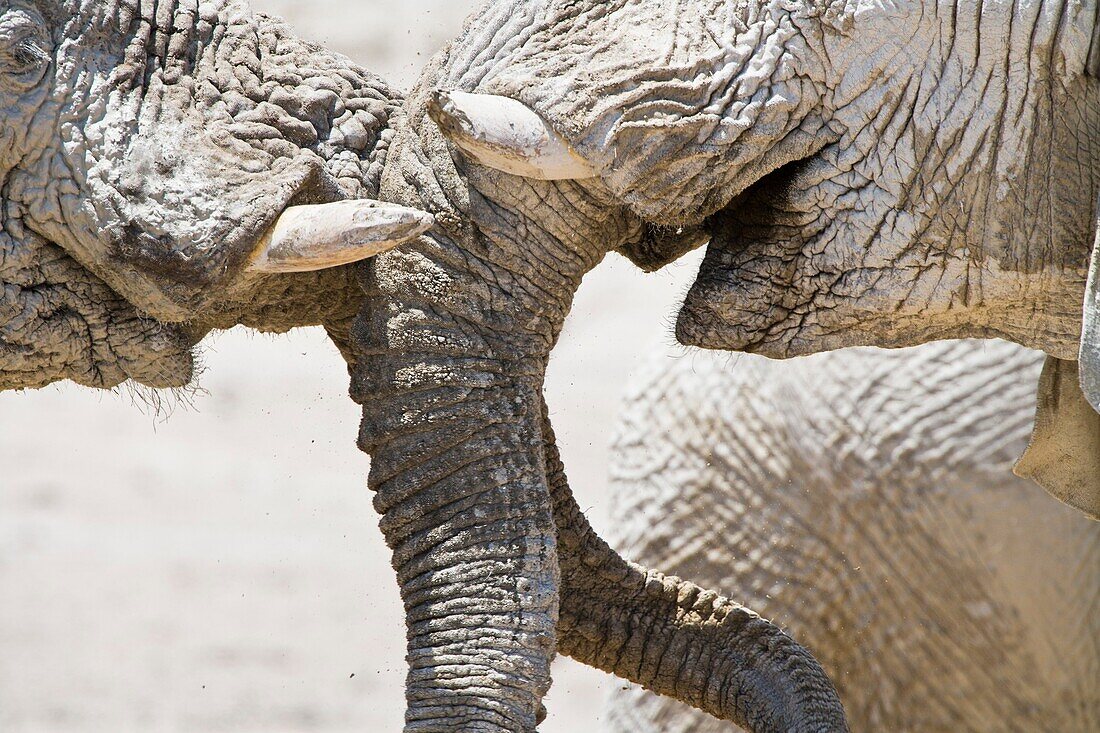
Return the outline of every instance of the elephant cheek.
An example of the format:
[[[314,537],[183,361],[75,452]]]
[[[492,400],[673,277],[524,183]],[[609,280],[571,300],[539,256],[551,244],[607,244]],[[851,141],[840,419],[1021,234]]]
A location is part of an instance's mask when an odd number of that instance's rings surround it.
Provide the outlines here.
[[[176,322],[193,320],[217,309],[229,300],[242,300],[252,280],[243,274],[263,235],[290,204],[328,202],[342,198],[340,190],[325,175],[320,158],[306,151],[293,158],[276,160],[270,170],[252,172],[211,144],[194,143],[189,153],[179,148],[178,135],[169,141],[161,131],[154,140],[136,141],[121,162],[103,164],[99,179],[93,178],[92,218],[76,214],[78,233],[71,244],[75,255],[129,301],[158,320]],[[194,134],[181,139],[195,141]]]

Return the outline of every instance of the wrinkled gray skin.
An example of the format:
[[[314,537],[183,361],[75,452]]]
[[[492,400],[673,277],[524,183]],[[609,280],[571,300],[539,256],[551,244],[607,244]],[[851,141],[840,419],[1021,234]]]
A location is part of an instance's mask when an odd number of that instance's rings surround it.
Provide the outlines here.
[[[1076,357],[1100,169],[1095,142],[1100,134],[1100,81],[1088,71],[1100,65],[1100,47],[1089,60],[1098,4],[1068,0],[879,3],[866,0],[763,1],[537,0],[504,22],[515,42],[477,84],[476,91],[513,97],[538,113],[594,168],[616,204],[652,223],[693,225],[705,219],[715,238],[678,319],[677,334],[683,343],[783,357],[851,345],[903,346],[937,338],[1002,336],[1068,360]]]
[[[346,59],[294,38],[280,21],[253,14],[241,3],[223,1],[140,3],[136,1],[1,0],[0,5],[0,275],[0,389],[38,387],[62,379],[107,389],[129,379],[154,388],[187,386],[196,370],[192,348],[209,330],[243,324],[275,333],[302,325],[324,324],[342,346],[361,298],[350,267],[293,275],[257,275],[243,270],[260,236],[288,205],[373,196],[377,191],[389,138],[388,125],[402,95]]]
[[[677,334],[686,343],[785,356],[860,343],[899,346],[936,338],[1003,336],[1066,359],[1076,355],[1098,180],[1100,83],[1086,74],[1097,6],[1061,0],[972,4],[691,0],[513,0],[488,4],[426,71],[409,101],[383,178],[382,197],[435,213],[439,227],[414,246],[381,256],[363,270],[369,303],[353,334],[359,360],[352,395],[365,405],[360,443],[373,457],[371,481],[404,591],[410,633],[409,730],[529,730],[535,725],[555,644],[564,652],[757,730],[837,730],[845,727],[833,692],[803,653],[737,608],[673,579],[649,581],[595,538],[568,493],[541,395],[545,365],[581,278],[611,249],[656,268],[700,241],[698,226],[714,234],[704,265],[678,319]],[[518,177],[482,166],[451,145],[428,116],[436,88],[511,97],[538,113],[598,173],[590,178],[554,181]]]
[[[360,324],[357,350],[370,364],[356,373],[356,397],[366,401],[363,447],[377,454],[371,476],[410,615],[409,730],[531,730],[547,687],[562,583],[562,648],[573,655],[764,731],[817,729],[815,719],[840,729],[839,703],[816,661],[778,629],[737,605],[688,583],[629,566],[593,535],[565,486],[538,392],[545,361],[578,280],[604,253],[585,240],[559,245],[568,221],[522,241],[496,232],[514,223],[513,215],[486,216],[488,201],[458,178],[439,134],[419,139],[407,124],[402,162],[388,173],[390,195],[426,202],[446,215],[446,228],[414,250],[363,276],[372,296]],[[232,2],[0,0],[0,284],[0,389],[34,388],[63,379],[105,389],[129,380],[155,388],[186,386],[196,372],[192,348],[209,330],[243,324],[269,332],[322,323],[347,355],[350,321],[364,301],[352,267],[295,275],[256,275],[245,267],[261,235],[287,206],[377,195],[401,95],[345,59],[296,39],[279,23]],[[489,180],[482,187],[519,216],[533,201],[527,188],[516,199]],[[641,229],[632,217],[599,217],[600,226],[634,234]],[[584,194],[556,202],[566,212],[598,203]],[[698,667],[682,671],[676,657],[695,659]]]
[[[814,650],[837,686],[854,731],[1091,733],[1100,727],[1100,608],[1100,527],[1011,473],[1012,463],[1028,440],[1034,411],[1032,395],[1043,356],[1005,342],[942,342],[900,352],[857,350],[830,353],[784,363],[697,353],[675,361],[656,359],[632,385],[613,448],[615,540],[633,556],[720,588],[737,588],[739,598],[772,617]],[[606,730],[624,733],[700,733],[732,730],[730,725],[634,688],[614,693]]]

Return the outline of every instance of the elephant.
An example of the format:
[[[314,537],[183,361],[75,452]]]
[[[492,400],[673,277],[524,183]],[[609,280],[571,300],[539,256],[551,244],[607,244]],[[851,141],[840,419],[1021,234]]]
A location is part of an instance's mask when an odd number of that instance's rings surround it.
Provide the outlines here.
[[[282,24],[230,1],[143,4],[136,1],[8,0],[0,4],[0,143],[0,179],[3,183],[0,241],[0,390],[39,387],[65,379],[96,388],[111,388],[127,380],[152,388],[182,388],[193,380],[195,346],[207,332],[242,324],[273,332],[322,323],[347,352],[348,329],[362,299],[349,264],[399,243],[432,225],[429,215],[374,200],[389,143],[389,123],[403,96],[380,79],[340,57],[294,38]]]
[[[414,241],[360,267],[366,302],[353,328],[353,397],[364,405],[359,445],[373,457],[369,480],[403,590],[409,633],[408,730],[532,730],[539,718],[555,649],[756,731],[846,730],[840,702],[817,663],[728,599],[625,562],[596,536],[570,494],[541,392],[547,362],[581,278],[613,250],[653,270],[706,243],[706,256],[677,318],[676,336],[687,345],[788,357],[848,346],[898,347],[947,338],[1003,338],[1046,352],[1051,359],[1035,437],[1049,459],[1051,441],[1081,439],[1058,456],[1096,462],[1100,420],[1096,413],[1098,278],[1089,278],[1100,168],[1094,150],[1100,119],[1095,2],[906,3],[681,0],[509,0],[487,4],[428,66],[407,101],[382,178],[381,199],[432,213],[437,226]],[[1095,516],[1096,492],[1061,496]],[[1054,459],[1055,468],[1089,477],[1090,468]]]
[[[510,38],[491,59],[482,55],[477,83],[440,78],[431,114],[470,161],[529,179],[563,181],[602,192],[612,209],[665,229],[659,245],[642,247],[645,262],[656,265],[709,238],[706,257],[677,317],[676,336],[684,344],[784,358],[849,345],[905,346],[936,339],[1003,337],[1050,354],[1052,374],[1042,382],[1045,410],[1031,455],[1019,468],[1061,498],[1100,519],[1100,350],[1100,257],[1092,256],[1098,191],[1094,142],[1100,127],[1100,60],[1095,3],[1060,0],[1001,1],[968,7],[932,0],[910,3],[687,0],[673,4],[658,0],[531,0],[483,14],[461,45],[489,51],[495,36]],[[1079,380],[1082,388],[1059,397],[1058,384]]]
[[[1035,81],[1023,100],[1057,119],[1017,114],[1006,154],[933,195],[892,200],[896,210],[929,213],[970,187],[1008,197],[1018,170],[1039,170],[1026,143],[1050,139],[1050,174],[1014,197],[1029,212],[1059,209],[1043,246],[1024,247],[1030,227],[996,231],[1005,257],[986,257],[984,224],[1016,211],[1009,205],[970,208],[981,222],[957,231],[974,258],[974,294],[944,274],[923,296],[927,306],[914,318],[887,297],[852,299],[858,318],[829,302],[828,339],[811,329],[805,343],[783,336],[739,344],[737,318],[754,334],[795,332],[752,325],[784,307],[759,297],[739,313],[728,296],[733,272],[750,292],[800,293],[782,270],[802,258],[756,257],[763,271],[727,268],[728,252],[742,252],[735,200],[768,199],[767,173],[798,170],[802,184],[829,173],[829,159],[851,172],[877,129],[826,111],[850,96],[869,105],[880,91],[901,88],[908,66],[900,64],[893,85],[876,83],[861,43],[896,39],[900,15],[863,3],[662,3],[657,0],[510,0],[488,4],[429,66],[409,98],[234,3],[10,0],[3,5],[4,123],[5,297],[3,387],[31,387],[64,377],[103,387],[128,378],[158,388],[186,385],[193,372],[191,348],[208,329],[241,323],[270,331],[324,324],[349,359],[352,397],[364,407],[358,445],[372,457],[369,480],[405,603],[408,629],[407,730],[529,731],[541,719],[551,657],[559,651],[759,732],[847,730],[840,699],[817,660],[773,623],[716,593],[625,561],[595,534],[571,495],[540,390],[551,351],[582,276],[613,250],[652,270],[709,241],[707,260],[680,316],[679,338],[698,345],[786,354],[869,341],[894,346],[934,337],[1005,335],[1063,358],[1077,355],[1095,188],[1089,157],[1097,88],[1086,72],[1092,5],[986,33],[954,36],[946,47],[979,67],[1021,75],[1009,42],[1028,27]],[[949,122],[995,122],[1006,114],[995,89],[952,67],[954,116],[941,123],[901,112],[922,147],[948,151]],[[803,40],[843,46],[830,57],[851,62],[851,77],[792,54]],[[865,268],[847,258],[852,280],[884,279],[875,294],[898,294],[884,261]],[[946,229],[896,226],[897,232],[928,231],[930,267],[898,266],[898,272],[934,271]],[[905,146],[886,142],[882,185],[904,174]],[[828,218],[840,228],[891,204],[886,195]],[[703,129],[694,124],[690,95],[700,88],[708,99]],[[811,210],[826,197],[808,184],[798,202]],[[884,314],[889,327],[870,329],[872,306]],[[342,231],[363,228],[350,249]],[[958,170],[931,160],[932,174]]]
[[[568,491],[537,388],[566,310],[562,296],[599,257],[586,243],[572,255],[545,237],[516,246],[496,232],[516,219],[479,216],[486,199],[460,178],[439,130],[422,140],[407,118],[401,92],[346,59],[294,37],[283,24],[233,0],[3,0],[0,4],[0,284],[0,390],[30,389],[65,380],[105,390],[126,382],[154,389],[184,389],[195,379],[196,346],[209,331],[242,324],[268,333],[321,324],[348,360],[354,397],[364,405],[360,445],[372,456],[370,480],[409,614],[408,730],[530,730],[535,728],[559,637],[565,652],[764,731],[844,729],[840,702],[816,659],[776,626],[728,599],[623,561],[592,532]],[[600,221],[641,233],[633,218],[613,216]],[[376,268],[371,263],[402,243],[411,249]],[[699,667],[678,672],[672,654],[691,655]],[[486,255],[487,242],[509,245]],[[565,590],[559,618],[559,577]]]
[[[702,352],[675,360],[654,358],[628,387],[626,403],[613,438],[611,514],[619,519],[611,538],[623,550],[642,560],[720,588],[737,588],[747,604],[771,617],[812,648],[838,687],[854,731],[1050,731],[1084,733],[1100,728],[1100,693],[1095,672],[1100,662],[1100,527],[1011,473],[1012,460],[1026,443],[1035,411],[1030,396],[1042,365],[1042,355],[1002,341],[943,341],[899,351],[847,349],[783,362]],[[604,730],[626,733],[701,733],[731,728],[682,704],[634,688],[612,692]]]

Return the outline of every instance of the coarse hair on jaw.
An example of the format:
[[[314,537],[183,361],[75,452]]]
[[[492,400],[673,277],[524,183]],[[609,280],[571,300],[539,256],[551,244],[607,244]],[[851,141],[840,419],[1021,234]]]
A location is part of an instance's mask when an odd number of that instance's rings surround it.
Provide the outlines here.
[[[194,411],[196,407],[195,398],[209,394],[199,383],[201,377],[206,371],[204,351],[197,345],[190,349],[193,371],[191,379],[186,385],[167,388],[156,388],[129,379],[110,391],[117,395],[126,395],[130,401],[140,412],[153,418],[154,425],[164,423],[179,409]],[[157,373],[158,381],[167,381],[167,375]]]

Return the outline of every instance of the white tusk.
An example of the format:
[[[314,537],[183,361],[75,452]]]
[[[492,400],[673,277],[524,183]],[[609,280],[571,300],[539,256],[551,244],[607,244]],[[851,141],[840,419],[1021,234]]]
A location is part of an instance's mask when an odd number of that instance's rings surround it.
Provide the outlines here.
[[[565,139],[540,116],[522,103],[507,97],[454,91],[446,92],[437,90],[428,104],[428,113],[449,139],[478,163],[515,175],[542,180],[562,180],[591,178],[597,175],[596,170],[572,149]]]
[[[346,200],[326,204],[293,206],[286,209],[262,239],[248,270],[253,272],[270,273],[304,272],[325,269],[359,261],[389,250],[421,234],[433,226],[435,217],[425,212],[394,204],[371,200]]]

